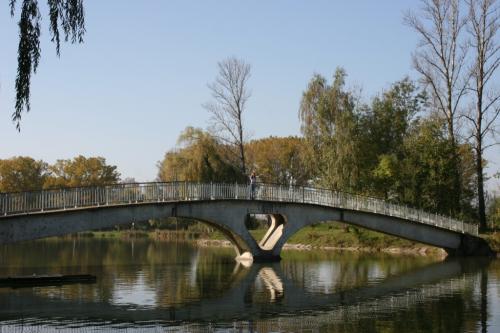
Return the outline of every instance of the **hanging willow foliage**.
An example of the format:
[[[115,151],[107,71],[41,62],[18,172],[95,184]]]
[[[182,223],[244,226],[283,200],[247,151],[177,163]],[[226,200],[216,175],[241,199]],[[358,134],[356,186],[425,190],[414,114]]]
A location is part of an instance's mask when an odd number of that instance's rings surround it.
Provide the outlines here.
[[[40,25],[41,17],[38,0],[22,0],[20,18],[18,23],[19,29],[18,64],[17,74],[15,87],[16,89],[16,97],[15,110],[12,115],[12,121],[16,124],[16,128],[20,131],[20,122],[23,111],[30,112],[30,89],[31,75],[36,73],[41,53],[40,42]],[[60,55],[60,50],[61,32],[65,41],[71,41],[71,43],[82,43],[85,30],[83,0],[47,0],[49,12],[51,41],[55,43],[58,56]],[[10,8],[11,16],[15,15],[16,4],[18,0],[10,0]]]

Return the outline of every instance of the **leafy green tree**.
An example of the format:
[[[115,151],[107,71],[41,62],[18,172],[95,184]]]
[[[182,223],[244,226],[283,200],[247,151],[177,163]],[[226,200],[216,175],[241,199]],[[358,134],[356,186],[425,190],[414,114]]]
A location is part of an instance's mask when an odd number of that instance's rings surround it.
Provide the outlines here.
[[[120,179],[120,174],[117,170],[116,166],[107,164],[105,158],[101,157],[90,157],[88,158],[80,155],[73,159],[59,160],[53,165],[49,166],[49,170],[51,174],[46,180],[44,185],[46,188],[74,186],[98,186],[118,183]]]
[[[396,202],[407,204],[443,214],[470,219],[475,217],[472,207],[476,177],[474,173],[474,155],[471,145],[456,141],[450,141],[446,120],[429,111],[426,94],[420,91],[412,81],[406,78],[393,84],[388,90],[372,99],[370,104],[360,105],[352,92],[347,91],[344,87],[345,72],[338,70],[331,86],[319,75],[314,76],[303,96],[300,112],[300,117],[306,144],[312,158],[311,167],[320,184],[336,189],[372,195]],[[449,195],[456,190],[456,179],[454,171],[457,166],[453,157],[456,153],[460,183],[460,200],[457,204],[455,195]]]
[[[289,137],[270,137],[252,141],[247,144],[248,159],[250,163],[256,171],[260,181],[269,183],[288,184],[291,182],[296,185],[305,185],[311,178],[307,165],[306,141],[302,138],[296,137]]]
[[[400,185],[401,171],[401,163],[396,154],[383,154],[378,156],[378,162],[375,167],[369,175],[371,176],[371,183],[373,190],[368,193],[374,193],[378,196],[382,196],[386,199],[397,199],[397,190]]]
[[[30,112],[30,86],[32,73],[36,73],[41,54],[40,40],[42,16],[40,12],[38,0],[9,0],[11,16],[15,15],[17,2],[21,3],[20,17],[18,22],[19,30],[18,64],[16,82],[15,81],[16,97],[15,110],[12,115],[12,119],[19,131],[20,129],[20,122],[23,111]],[[47,0],[49,11],[49,29],[52,39],[56,46],[57,55],[60,55],[60,49],[61,31],[65,41],[71,40],[72,43],[79,43],[83,42],[83,36],[85,32],[84,9],[83,0]]]
[[[220,143],[209,133],[197,128],[187,127],[181,134],[178,139],[178,148],[170,151],[166,153],[164,159],[158,163],[158,179],[162,181],[188,181],[211,182],[225,182],[246,181],[246,176],[240,171],[239,167],[229,162],[231,159],[227,157],[225,147]]]
[[[365,192],[444,214],[472,219],[475,215],[472,210],[473,195],[476,178],[474,174],[474,156],[471,145],[456,141],[456,146],[449,140],[446,121],[428,110],[427,96],[417,88],[413,82],[406,78],[395,84],[380,96],[373,99],[371,105],[362,116],[363,150],[363,183],[361,187]],[[452,154],[457,154],[460,182],[460,200],[458,206],[454,196],[448,194],[455,191],[456,181],[454,170],[457,166]]]
[[[420,92],[411,80],[405,78],[393,84],[387,91],[372,100],[370,107],[365,107],[361,116],[360,136],[362,137],[360,144],[362,164],[362,183],[361,187],[364,192],[387,198],[392,198],[397,190],[400,174],[400,162],[405,156],[404,142],[414,121],[423,110],[426,99],[424,94]]]
[[[0,159],[0,192],[9,192],[28,191],[41,189],[48,176],[48,164],[40,160],[37,161],[30,157],[24,157],[21,156],[17,157],[13,157],[9,159]]]
[[[399,192],[400,201],[415,206],[435,212],[470,219],[474,214],[471,206],[474,192],[475,179],[474,174],[473,153],[471,147],[465,144],[459,146],[458,152],[462,167],[460,171],[462,180],[461,197],[462,203],[457,207],[454,197],[449,194],[455,189],[454,177],[450,171],[454,169],[454,161],[448,157],[455,149],[447,137],[446,127],[442,119],[433,117],[417,121],[405,141],[405,155],[402,161]]]
[[[345,88],[345,81],[346,73],[342,68],[338,68],[335,73],[332,85],[328,83],[325,78],[318,74],[314,75],[302,97],[299,113],[301,124],[301,129],[311,153],[310,168],[317,171],[316,176],[320,185],[335,189],[350,190],[357,190],[360,169],[359,164],[359,117],[355,111],[356,99],[354,94]]]

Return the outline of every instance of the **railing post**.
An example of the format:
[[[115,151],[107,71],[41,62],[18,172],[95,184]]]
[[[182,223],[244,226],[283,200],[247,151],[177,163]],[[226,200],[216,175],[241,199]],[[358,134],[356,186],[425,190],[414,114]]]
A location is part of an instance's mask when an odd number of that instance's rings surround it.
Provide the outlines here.
[[[44,190],[42,190],[41,193],[41,210],[43,213],[44,209]]]
[[[305,203],[305,188],[306,187],[302,186],[302,202]]]
[[[62,192],[63,202],[63,210],[66,210],[66,192],[65,188]]]

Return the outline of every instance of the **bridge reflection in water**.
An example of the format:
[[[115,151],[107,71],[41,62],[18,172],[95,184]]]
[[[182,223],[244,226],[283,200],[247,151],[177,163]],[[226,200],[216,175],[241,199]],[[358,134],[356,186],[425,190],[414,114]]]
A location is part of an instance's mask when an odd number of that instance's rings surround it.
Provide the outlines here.
[[[256,264],[246,267],[240,263],[236,264],[227,285],[227,290],[221,294],[213,297],[171,305],[165,308],[159,307],[120,305],[100,300],[87,300],[77,297],[73,298],[63,293],[29,294],[10,292],[1,294],[0,301],[0,325],[4,332],[17,332],[31,321],[44,323],[44,327],[79,327],[115,325],[117,327],[133,326],[136,330],[145,327],[158,326],[163,327],[180,325],[184,330],[193,325],[193,331],[198,331],[195,327],[215,322],[233,323],[233,325],[259,325],[260,329],[267,331],[300,331],[300,327],[311,329],[342,322],[355,318],[372,317],[378,314],[395,314],[418,306],[422,304],[435,302],[458,295],[468,294],[475,288],[480,277],[480,272],[488,266],[489,260],[465,260],[451,259],[440,263],[436,263],[387,277],[375,283],[337,290],[330,293],[312,292],[305,289],[290,274],[283,270],[283,264],[260,265]],[[265,293],[256,293],[255,289],[264,289]],[[45,332],[41,328],[36,332]]]

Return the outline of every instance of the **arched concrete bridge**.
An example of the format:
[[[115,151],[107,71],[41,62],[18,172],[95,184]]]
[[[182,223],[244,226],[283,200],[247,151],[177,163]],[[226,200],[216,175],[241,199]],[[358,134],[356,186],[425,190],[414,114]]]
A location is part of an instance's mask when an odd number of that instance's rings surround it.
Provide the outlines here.
[[[106,228],[135,221],[173,217],[192,218],[206,223],[221,231],[233,244],[240,259],[252,259],[256,261],[277,260],[284,244],[295,232],[308,225],[323,221],[338,221],[419,242],[443,248],[449,253],[461,255],[489,255],[491,251],[485,242],[477,236],[477,226],[442,216],[399,205],[392,204],[378,199],[321,189],[260,184],[253,193],[249,186],[237,184],[206,184],[182,182],[165,183],[146,183],[122,184],[97,187],[66,188],[33,192],[5,193],[0,195],[0,244],[67,234],[76,232]],[[246,228],[245,222],[250,214],[268,214],[272,221],[268,231],[261,241],[257,243]]]

